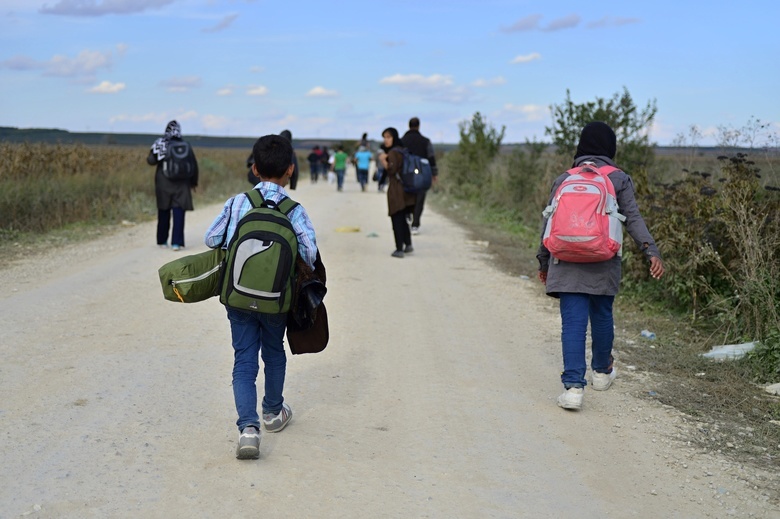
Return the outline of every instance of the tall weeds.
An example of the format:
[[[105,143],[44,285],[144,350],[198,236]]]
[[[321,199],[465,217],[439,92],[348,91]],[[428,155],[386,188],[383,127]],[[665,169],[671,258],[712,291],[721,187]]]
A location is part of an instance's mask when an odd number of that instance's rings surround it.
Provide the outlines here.
[[[154,190],[154,168],[146,164],[147,148],[73,145],[23,144],[0,143],[0,233],[42,233],[76,223],[88,222],[107,223],[148,218],[156,213]],[[199,161],[200,178],[195,204],[217,200],[247,187],[245,161],[248,150],[227,150],[203,148],[195,150]]]

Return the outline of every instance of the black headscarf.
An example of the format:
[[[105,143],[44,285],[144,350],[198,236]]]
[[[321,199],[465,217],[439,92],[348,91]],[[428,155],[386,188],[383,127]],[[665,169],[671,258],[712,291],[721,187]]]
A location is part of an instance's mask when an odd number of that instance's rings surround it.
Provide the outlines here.
[[[398,147],[404,147],[399,136],[398,130],[392,127],[389,127],[382,131],[383,139],[385,133],[390,133],[392,137],[393,141],[390,149]]]
[[[581,133],[574,158],[576,159],[583,156],[605,156],[614,160],[616,153],[616,136],[613,130],[604,122],[591,122],[584,127]]]

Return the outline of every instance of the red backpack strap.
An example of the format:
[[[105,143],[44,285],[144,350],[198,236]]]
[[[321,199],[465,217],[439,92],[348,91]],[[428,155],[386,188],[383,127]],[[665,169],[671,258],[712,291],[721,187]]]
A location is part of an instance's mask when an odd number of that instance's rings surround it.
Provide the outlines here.
[[[566,171],[570,175],[574,174],[578,174],[582,172],[590,172],[607,175],[620,169],[613,166],[606,165],[599,167],[589,164],[585,164],[570,169]]]

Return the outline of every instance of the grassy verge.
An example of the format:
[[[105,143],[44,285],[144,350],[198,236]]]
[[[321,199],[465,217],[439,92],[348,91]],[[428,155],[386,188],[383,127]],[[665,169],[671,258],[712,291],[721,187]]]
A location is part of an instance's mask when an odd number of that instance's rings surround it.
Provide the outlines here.
[[[725,454],[741,462],[748,462],[764,468],[776,467],[780,454],[780,399],[773,397],[751,381],[749,361],[716,362],[701,357],[712,345],[711,332],[702,326],[692,326],[688,320],[658,304],[650,303],[639,295],[621,292],[615,303],[616,336],[615,349],[621,365],[633,367],[633,372],[642,375],[645,382],[635,396],[645,399],[653,399],[677,409],[686,415],[695,432],[689,440],[692,444],[704,449]],[[538,263],[535,257],[540,231],[519,225],[505,212],[493,210],[439,193],[433,193],[428,198],[429,203],[446,216],[465,226],[475,238],[490,242],[488,250],[493,256],[497,266],[513,276],[527,275],[533,279],[536,275]],[[637,330],[652,330],[658,337],[652,341],[639,337]]]
[[[92,239],[113,232],[122,226],[156,219],[157,211],[154,190],[154,167],[147,165],[145,159],[149,148],[67,145],[17,145],[1,144],[0,152],[0,213],[5,216],[0,232],[0,260],[4,265],[21,260],[44,249]],[[246,150],[204,148],[196,150],[200,172],[199,185],[193,196],[195,207],[224,201],[228,197],[249,187],[246,177]]]

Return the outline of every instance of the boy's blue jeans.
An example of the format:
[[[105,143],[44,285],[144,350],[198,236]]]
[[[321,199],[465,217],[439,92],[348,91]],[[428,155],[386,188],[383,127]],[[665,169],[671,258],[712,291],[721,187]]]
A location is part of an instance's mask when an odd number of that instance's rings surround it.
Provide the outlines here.
[[[585,387],[586,361],[586,330],[590,320],[592,343],[592,356],[591,367],[593,371],[603,373],[608,372],[612,363],[612,351],[614,335],[612,308],[615,296],[600,296],[578,293],[560,293],[560,310],[562,321],[562,345],[564,369],[560,378],[565,387]]]
[[[345,170],[343,169],[337,169],[333,171],[335,171],[337,178],[337,188],[338,190],[342,190],[344,182]]]
[[[283,343],[287,314],[266,314],[227,308],[227,313],[231,328],[232,344],[234,349],[233,390],[236,408],[238,415],[237,425],[240,431],[250,424],[260,429],[260,422],[257,410],[257,397],[256,380],[259,369],[259,355],[264,363],[264,396],[262,403],[262,412],[275,414],[281,411],[283,400],[283,391],[286,369],[286,356]]]

